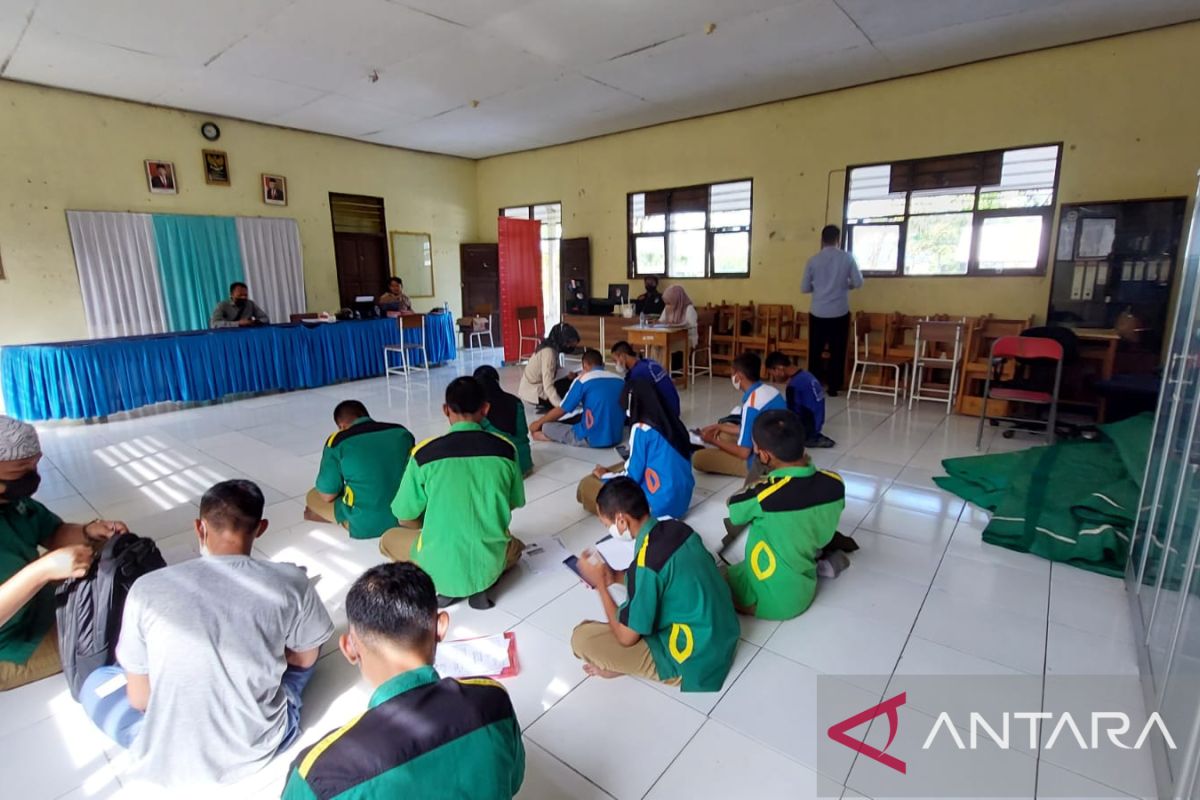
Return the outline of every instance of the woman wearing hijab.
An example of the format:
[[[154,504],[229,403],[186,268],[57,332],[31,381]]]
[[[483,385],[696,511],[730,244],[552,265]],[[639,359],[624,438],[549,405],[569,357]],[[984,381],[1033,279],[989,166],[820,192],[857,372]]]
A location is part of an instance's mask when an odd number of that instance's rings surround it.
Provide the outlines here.
[[[599,466],[579,483],[577,498],[589,513],[596,513],[596,497],[606,481],[619,476],[627,476],[636,481],[645,493],[653,516],[683,518],[689,509],[695,484],[691,461],[692,448],[688,432],[682,422],[665,408],[653,383],[645,380],[635,380],[628,386],[628,409],[632,425],[629,444],[629,456],[625,463],[609,468]]]
[[[665,290],[663,295],[664,309],[659,321],[663,324],[678,325],[687,325],[688,329],[690,346],[694,348],[698,343],[698,316],[694,304],[682,286],[678,284],[673,284]]]
[[[559,378],[559,355],[576,347],[580,340],[577,330],[569,324],[561,323],[554,326],[525,365],[518,388],[518,396],[525,402],[538,407],[538,411],[543,413],[553,407],[561,406],[563,397],[569,389],[573,374]]]
[[[483,386],[489,409],[483,424],[483,429],[498,434],[512,443],[516,449],[519,463],[523,475],[527,476],[533,472],[533,465],[525,409],[518,397],[504,391],[500,384],[499,372],[492,366],[484,365],[475,370],[473,376]]]

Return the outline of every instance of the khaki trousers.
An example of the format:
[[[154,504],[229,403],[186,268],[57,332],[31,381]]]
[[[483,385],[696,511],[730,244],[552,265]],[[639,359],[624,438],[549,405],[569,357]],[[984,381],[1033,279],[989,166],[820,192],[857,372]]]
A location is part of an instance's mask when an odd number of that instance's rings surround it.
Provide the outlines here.
[[[309,490],[306,496],[306,505],[308,510],[314,514],[319,516],[331,523],[336,524],[334,502],[324,500],[316,489],[314,488]]]
[[[747,478],[747,466],[746,461],[715,447],[707,447],[694,453],[692,457],[693,467],[697,470],[708,473],[728,475],[743,478]],[[731,444],[736,443],[736,437],[723,432],[718,434],[718,439]]]
[[[56,625],[50,629],[26,662],[22,664],[4,661],[0,661],[0,691],[15,688],[60,673],[62,668],[58,645],[58,634]]]
[[[597,515],[597,497],[605,482],[593,474],[589,474],[582,479],[578,485],[577,492],[577,499],[587,511],[593,515]],[[608,467],[608,472],[620,472],[624,467],[624,462]]]
[[[571,640],[572,649],[576,657],[602,670],[641,677],[673,685],[679,685],[680,681],[678,677],[664,680],[659,677],[650,649],[644,640],[639,640],[635,645],[627,647],[618,642],[607,622],[585,621],[575,627]]]
[[[421,530],[417,527],[409,527],[419,525],[419,521],[405,521],[400,523],[405,527],[394,528],[385,532],[380,539],[379,549],[383,555],[394,562],[408,562],[413,560],[411,556],[412,547],[420,536]],[[510,535],[506,550],[503,571],[507,571],[516,565],[525,547],[524,543],[516,537]]]

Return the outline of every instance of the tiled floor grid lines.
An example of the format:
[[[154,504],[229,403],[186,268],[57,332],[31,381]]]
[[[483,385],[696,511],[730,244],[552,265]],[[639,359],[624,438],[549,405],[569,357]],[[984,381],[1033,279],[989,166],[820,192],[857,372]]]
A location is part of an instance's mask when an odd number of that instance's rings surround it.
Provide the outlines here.
[[[742,638],[723,691],[696,695],[635,678],[587,678],[568,646],[573,625],[585,618],[604,618],[597,598],[566,569],[535,573],[521,566],[504,577],[488,612],[453,606],[450,639],[515,631],[522,673],[506,682],[524,732],[527,756],[524,800],[560,798],[806,798],[816,796],[819,767],[854,799],[858,764],[817,765],[816,676],[839,674],[863,692],[864,707],[879,701],[886,688],[876,676],[915,674],[1137,674],[1132,628],[1122,582],[981,543],[986,516],[931,483],[943,458],[974,454],[976,419],[946,415],[932,404],[895,410],[885,398],[831,399],[825,432],[838,446],[811,453],[819,466],[841,472],[849,495],[840,528],[860,544],[850,567],[835,580],[822,580],[810,611],[783,624],[742,618]],[[303,521],[304,495],[312,485],[335,403],[348,397],[363,400],[375,419],[404,423],[419,440],[446,431],[441,409],[444,385],[484,362],[499,363],[499,351],[487,358],[477,354],[388,389],[383,378],[91,424],[44,425],[41,501],[68,520],[125,519],[134,532],[155,537],[170,563],[198,556],[192,525],[201,493],[217,480],[243,476],[259,483],[267,497],[270,528],[259,541],[258,556],[305,565],[341,631],[347,587],[364,569],[382,560],[375,541],[352,541],[340,527]],[[23,800],[121,797],[122,753],[92,727],[58,676],[0,695],[0,795]],[[535,472],[526,482],[527,505],[514,514],[512,532],[528,543],[555,538],[575,553],[605,534],[576,501],[576,483],[596,465],[618,462],[616,453],[534,443]],[[205,792],[205,798],[277,798],[294,753],[365,708],[370,693],[330,641],[307,693],[301,740],[262,772],[239,784]],[[1051,752],[1005,765],[1027,774],[1029,796],[1154,797],[1149,763],[1141,774],[1080,775]],[[693,506],[687,520],[715,552],[735,478],[698,474]],[[691,427],[716,420],[738,401],[724,377],[682,392],[684,420]],[[987,428],[984,451],[1029,447],[1035,440],[1007,440]],[[506,367],[502,381],[513,392],[519,371]]]

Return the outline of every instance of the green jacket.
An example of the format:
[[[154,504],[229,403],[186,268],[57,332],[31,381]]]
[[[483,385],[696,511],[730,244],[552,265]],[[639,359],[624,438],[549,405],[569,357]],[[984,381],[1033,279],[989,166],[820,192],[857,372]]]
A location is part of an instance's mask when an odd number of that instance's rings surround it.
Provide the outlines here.
[[[338,495],[334,502],[335,521],[347,526],[352,538],[377,538],[398,523],[389,506],[401,484],[415,441],[411,433],[401,425],[374,421],[368,417],[361,417],[349,427],[330,436],[324,449],[315,486],[318,492]]]

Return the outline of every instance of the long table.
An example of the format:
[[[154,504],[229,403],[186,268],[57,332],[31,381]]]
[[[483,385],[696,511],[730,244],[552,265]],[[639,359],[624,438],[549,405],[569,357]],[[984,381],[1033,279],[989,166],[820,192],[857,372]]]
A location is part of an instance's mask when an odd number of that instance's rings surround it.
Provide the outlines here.
[[[196,402],[216,400],[232,394],[301,389],[383,375],[383,346],[401,342],[401,331],[395,319],[308,324],[287,324],[3,347],[0,351],[0,374],[6,414],[26,421],[97,418],[162,402]],[[438,363],[456,358],[452,315],[426,315],[426,342],[431,362]],[[420,331],[409,331],[405,340],[417,341]]]

